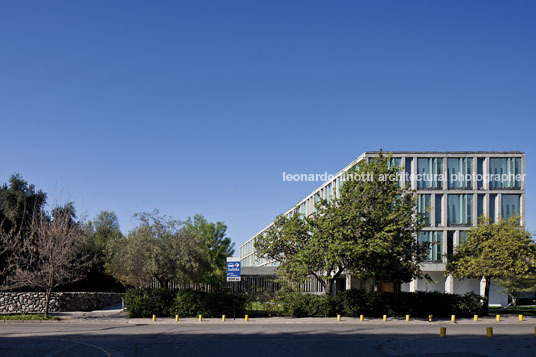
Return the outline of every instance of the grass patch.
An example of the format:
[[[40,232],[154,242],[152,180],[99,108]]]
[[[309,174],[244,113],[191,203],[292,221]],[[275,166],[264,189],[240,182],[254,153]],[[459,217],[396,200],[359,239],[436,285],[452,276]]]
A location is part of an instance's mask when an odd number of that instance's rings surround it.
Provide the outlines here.
[[[0,315],[0,320],[53,320],[60,320],[60,318],[56,316],[53,316],[49,315],[47,319],[46,317],[45,319],[44,314],[11,314],[7,315]]]
[[[283,311],[281,304],[279,304],[268,302],[261,302],[256,301],[248,303],[247,311],[249,315],[257,317],[261,317],[280,316]]]
[[[530,305],[532,306],[521,305],[523,306],[518,306],[514,308],[513,306],[509,306],[505,308],[499,307],[490,307],[489,309],[489,313],[492,314],[520,314],[528,316],[536,316],[536,306]]]

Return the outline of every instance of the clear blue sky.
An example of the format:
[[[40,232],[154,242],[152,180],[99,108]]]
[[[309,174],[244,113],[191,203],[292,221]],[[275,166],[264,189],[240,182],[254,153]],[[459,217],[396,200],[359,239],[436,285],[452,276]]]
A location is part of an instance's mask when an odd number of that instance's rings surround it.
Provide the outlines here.
[[[527,156],[527,217],[529,229],[536,230],[535,198],[536,30],[536,4],[531,1],[245,1],[1,1],[0,11],[0,183],[16,172],[49,194],[49,202],[74,200],[79,211],[92,218],[102,209],[116,211],[124,233],[136,225],[132,213],[157,209],[178,219],[202,213],[211,221],[224,220],[229,227],[229,234],[238,246],[316,187],[317,183],[282,182],[282,172],[336,172],[366,150],[523,150]]]

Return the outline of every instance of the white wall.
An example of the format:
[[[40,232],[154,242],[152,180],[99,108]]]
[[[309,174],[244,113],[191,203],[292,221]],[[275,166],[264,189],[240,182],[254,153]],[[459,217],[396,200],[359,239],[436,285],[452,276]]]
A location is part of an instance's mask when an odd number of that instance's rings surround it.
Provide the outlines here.
[[[425,279],[419,279],[417,286],[417,291],[424,291],[433,292],[431,291],[444,292],[445,290],[445,281],[446,277],[444,276],[443,272],[436,271],[434,272],[426,272],[430,277],[433,281],[432,283]]]

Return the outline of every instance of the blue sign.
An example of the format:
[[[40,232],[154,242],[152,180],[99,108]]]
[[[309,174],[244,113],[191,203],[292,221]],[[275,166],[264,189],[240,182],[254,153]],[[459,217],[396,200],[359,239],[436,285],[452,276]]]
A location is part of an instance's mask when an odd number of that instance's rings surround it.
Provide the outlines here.
[[[241,264],[240,261],[227,261],[227,281],[240,281],[241,268]]]

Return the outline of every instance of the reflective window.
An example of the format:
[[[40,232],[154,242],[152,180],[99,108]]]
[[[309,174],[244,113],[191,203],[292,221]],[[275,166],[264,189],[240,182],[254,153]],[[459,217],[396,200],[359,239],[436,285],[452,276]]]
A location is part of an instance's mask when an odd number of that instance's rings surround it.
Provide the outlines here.
[[[425,242],[429,243],[429,250],[427,258],[427,261],[438,262],[442,262],[442,248],[441,250],[443,235],[443,231],[422,231],[418,233],[418,242]]]
[[[443,158],[417,158],[417,187],[420,189],[435,189],[442,188],[443,168],[442,169]]]
[[[459,244],[462,244],[466,242],[468,237],[469,231],[459,231]]]
[[[329,183],[325,188],[325,199],[329,202],[331,202],[332,198],[333,183]]]
[[[490,189],[499,188],[521,188],[521,180],[518,180],[516,176],[521,174],[521,158],[490,158]]]
[[[478,158],[477,161],[477,188],[479,189],[483,188],[483,184],[484,164],[484,158]]]
[[[510,217],[520,215],[520,195],[510,194],[503,194],[501,198],[501,214],[503,219],[506,219]]]
[[[410,158],[406,158],[405,161],[405,175],[406,185],[408,185],[408,183],[411,187],[411,183],[410,180],[412,172],[411,173],[412,161],[414,159]]]
[[[491,222],[495,222],[496,216],[496,199],[497,195],[495,194],[490,194],[489,199],[489,216],[491,220]]]
[[[448,208],[448,225],[472,225],[472,219],[473,195],[469,194],[451,195],[449,193],[447,202]]]
[[[422,223],[426,225],[430,225],[431,224],[430,219],[431,199],[431,195],[429,194],[419,194],[417,200],[418,198],[417,210],[422,220],[421,223]]]
[[[455,231],[447,231],[447,258],[449,258],[453,255],[454,251],[454,235]]]
[[[484,213],[484,199],[485,195],[481,194],[480,193],[477,197],[477,217],[481,217]]]
[[[448,188],[461,189],[472,188],[473,158],[448,158],[448,177],[449,181]]]
[[[442,218],[442,203],[443,195],[439,194],[436,194],[435,197],[435,222],[436,226],[438,226],[443,225]]]

